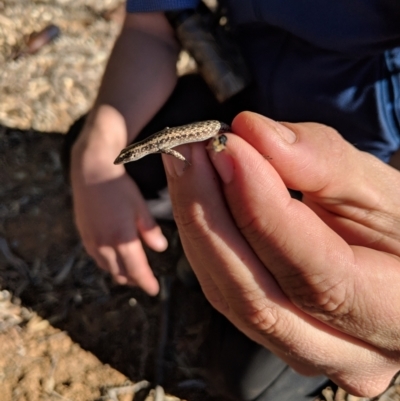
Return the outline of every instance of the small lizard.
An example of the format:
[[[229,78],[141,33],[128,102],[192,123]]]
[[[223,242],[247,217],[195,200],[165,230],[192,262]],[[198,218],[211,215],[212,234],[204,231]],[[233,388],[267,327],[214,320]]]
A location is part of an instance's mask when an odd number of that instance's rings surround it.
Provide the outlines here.
[[[124,164],[129,162],[138,160],[150,154],[159,153],[164,153],[169,154],[183,161],[187,162],[183,155],[171,148],[184,144],[203,141],[217,136],[216,142],[212,145],[217,152],[222,149],[226,142],[226,136],[221,134],[230,131],[230,127],[226,124],[215,120],[208,120],[171,128],[167,127],[160,131],[141,141],[124,148],[114,162],[114,164]]]

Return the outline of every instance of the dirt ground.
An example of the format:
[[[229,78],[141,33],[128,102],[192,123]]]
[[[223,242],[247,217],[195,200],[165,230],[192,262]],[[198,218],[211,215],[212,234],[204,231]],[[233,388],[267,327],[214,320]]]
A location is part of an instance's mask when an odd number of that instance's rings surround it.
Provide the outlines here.
[[[149,298],[142,291],[113,284],[107,275],[98,269],[82,248],[73,223],[70,189],[64,178],[60,155],[64,136],[6,129],[0,130],[0,296],[0,401],[88,400],[133,400],[133,389],[126,386],[146,380],[151,382],[150,387],[136,395],[135,401],[143,398],[156,383],[162,384],[166,392],[188,400],[211,400],[195,367],[200,365],[198,350],[207,326],[209,309],[200,292],[188,290],[175,279],[175,267],[181,251],[175,227],[170,223],[162,222],[162,227],[171,244],[164,254],[149,253],[150,262],[162,284],[163,297]],[[127,394],[117,397],[112,395],[125,390]]]
[[[73,223],[70,188],[64,176],[61,159],[64,137],[56,134],[45,134],[33,130],[21,131],[0,126],[0,401],[161,401],[228,401],[211,395],[201,376],[204,356],[200,351],[210,318],[210,309],[200,292],[187,289],[176,277],[175,270],[181,251],[176,229],[172,223],[160,222],[171,245],[162,255],[148,251],[149,260],[162,285],[162,295],[151,299],[140,290],[115,285],[106,274],[98,269],[84,251]],[[81,0],[77,9],[75,0],[51,0],[40,2],[0,1],[0,60],[4,67],[0,82],[0,122],[18,128],[34,127],[43,131],[66,130],[73,120],[88,110],[95,94],[105,61],[120,27],[120,20],[112,12],[120,0]],[[55,20],[62,31],[61,37],[44,49],[41,55],[14,60],[13,53],[24,42],[21,33],[28,34]],[[326,389],[323,395],[327,401],[366,401],[343,392]],[[400,385],[396,382],[377,401],[400,401]],[[38,11],[33,7],[46,7],[46,12]]]
[[[200,374],[202,358],[199,348],[203,342],[210,315],[210,309],[200,292],[188,289],[175,279],[175,269],[181,250],[175,227],[171,223],[160,222],[170,243],[169,249],[162,254],[148,252],[149,260],[162,284],[162,296],[151,298],[139,290],[115,285],[106,274],[98,269],[83,250],[73,223],[70,188],[64,176],[61,159],[64,136],[38,133],[34,131],[21,131],[0,127],[0,291],[0,389],[0,401],[45,401],[49,400],[82,401],[106,401],[159,400],[155,387],[159,383],[168,395],[164,400],[223,401],[221,397],[211,397]],[[325,391],[326,401],[363,400],[338,391],[335,396],[329,389]],[[400,400],[400,384],[395,384],[381,397],[379,401]]]

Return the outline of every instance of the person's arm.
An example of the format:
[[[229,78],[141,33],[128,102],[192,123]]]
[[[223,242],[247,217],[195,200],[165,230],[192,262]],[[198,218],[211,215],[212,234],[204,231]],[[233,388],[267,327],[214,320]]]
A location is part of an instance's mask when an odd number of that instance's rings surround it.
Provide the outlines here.
[[[140,131],[151,119],[166,101],[174,89],[177,80],[176,71],[176,64],[179,47],[174,36],[174,32],[163,13],[143,13],[139,14],[127,14],[125,22],[121,33],[115,44],[109,60],[92,114],[103,105],[109,105],[116,109],[124,117],[127,127],[127,133],[126,144],[130,143]]]
[[[140,14],[127,14],[121,33],[115,44],[106,68],[95,104],[86,124],[85,129],[75,145],[75,149],[87,148],[93,142],[104,140],[111,140],[125,146],[133,140],[144,126],[148,123],[169,97],[176,83],[176,63],[179,47],[174,37],[173,31],[165,16],[161,13],[144,13]],[[103,109],[114,109],[116,113],[121,115],[125,122],[127,130],[123,134],[118,132],[111,136],[110,127],[106,124],[109,114]],[[100,124],[92,129],[100,119]]]
[[[105,72],[95,105],[88,118],[84,128],[73,147],[71,158],[71,175],[76,223],[86,249],[101,268],[110,272],[119,283],[137,285],[154,296],[158,291],[158,284],[148,264],[139,236],[153,249],[161,251],[167,247],[166,240],[151,215],[136,185],[127,175],[123,166],[115,166],[113,162],[120,150],[133,140],[161,107],[171,94],[176,83],[176,63],[179,47],[174,37],[172,29],[163,13],[146,13],[142,14],[128,14],[120,36],[117,40]]]
[[[400,279],[400,173],[371,155],[357,150],[332,129],[323,125],[310,123],[296,124],[278,123],[254,113],[241,113],[231,124],[236,135],[227,134],[227,149],[219,153],[210,150],[209,158],[202,144],[187,145],[179,149],[191,164],[188,168],[180,160],[163,155],[175,217],[186,254],[210,302],[248,336],[273,351],[295,369],[306,375],[323,374],[354,395],[375,396],[384,390],[400,367],[399,283]],[[287,187],[303,192],[303,202],[290,198]]]

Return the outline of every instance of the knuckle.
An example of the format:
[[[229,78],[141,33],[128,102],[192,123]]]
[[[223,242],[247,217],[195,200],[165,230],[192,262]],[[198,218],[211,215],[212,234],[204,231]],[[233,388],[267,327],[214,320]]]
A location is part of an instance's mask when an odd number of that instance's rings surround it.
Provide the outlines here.
[[[249,213],[246,213],[246,214],[238,224],[238,228],[247,236],[252,237],[257,237],[260,235],[259,218]]]
[[[326,279],[314,276],[305,282],[303,277],[298,277],[300,273],[291,275],[291,292],[289,295],[293,303],[309,314],[311,314],[325,321],[330,321],[335,320],[340,317],[341,319],[351,313],[354,308],[354,297],[355,291],[348,288],[348,283],[343,280],[339,280]]]
[[[100,247],[93,243],[85,243],[84,241],[84,247],[89,256],[95,260],[99,267],[103,268],[101,269],[106,269],[106,265],[108,260],[110,256],[106,249],[104,247]]]
[[[339,375],[333,379],[339,386],[354,396],[372,398],[376,397],[380,395],[387,389],[390,382],[391,378],[386,376],[380,377],[374,374],[371,378],[368,374],[368,377],[358,374],[351,375],[347,374],[346,376]]]
[[[325,134],[326,144],[328,148],[331,155],[330,160],[330,164],[334,164],[336,169],[337,167],[347,165],[345,160],[347,152],[349,148],[349,143],[345,141],[338,131],[331,127],[323,125],[322,128],[322,133]]]
[[[119,258],[120,258],[123,260],[129,257],[132,252],[131,248],[130,248],[129,244],[125,243],[117,243],[114,248]]]
[[[105,260],[110,260],[113,256],[114,252],[112,248],[111,247],[102,245],[103,246],[95,246],[94,248],[94,252],[97,258],[98,257],[99,257]]]
[[[130,267],[126,268],[126,275],[130,282],[131,282],[135,285],[139,285],[137,284],[141,282],[141,276],[137,270],[133,267]]]
[[[258,216],[251,213],[246,213],[241,216],[241,221],[236,222],[240,231],[252,245],[256,249],[261,253],[266,247],[269,251],[273,251],[270,245],[270,240],[274,241],[276,237],[277,238],[281,238],[277,234],[279,230],[278,222],[274,219],[270,219],[266,220],[267,216]]]
[[[214,308],[215,309],[222,314],[227,315],[225,316],[229,315],[230,309],[229,305],[223,296],[218,292],[212,291],[208,291],[207,287],[202,286],[203,289],[207,298],[207,299]]]
[[[277,337],[279,332],[279,321],[275,311],[270,308],[267,310],[254,310],[248,313],[248,314],[245,318],[245,323],[248,328],[255,331],[264,336],[266,335],[268,336]]]
[[[194,204],[183,211],[175,214],[175,220],[181,232],[185,234],[188,238],[194,241],[202,239],[208,237],[209,233],[214,230],[214,225],[212,216],[206,214],[204,210],[200,204]]]
[[[229,303],[237,318],[241,320],[245,327],[252,332],[255,332],[264,337],[282,338],[283,322],[277,309],[269,303],[267,305],[264,297],[260,297],[256,298],[250,294],[246,294],[245,297],[252,300],[247,302],[240,302],[235,298],[236,305],[232,308],[233,302],[228,300]],[[240,299],[244,299],[241,296]]]

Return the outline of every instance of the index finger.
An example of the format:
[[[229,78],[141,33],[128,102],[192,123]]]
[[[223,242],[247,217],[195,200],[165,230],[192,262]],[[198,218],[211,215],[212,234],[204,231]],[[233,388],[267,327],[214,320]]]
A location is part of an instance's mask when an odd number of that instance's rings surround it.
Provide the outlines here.
[[[400,197],[400,173],[375,157],[364,152],[359,151],[347,142],[332,128],[317,123],[304,123],[298,124],[278,123],[255,113],[245,112],[238,115],[232,124],[235,133],[243,138],[262,154],[275,169],[287,187],[303,192],[303,201],[331,227],[350,243],[360,245],[365,245],[400,256],[399,246],[400,232],[400,209],[398,201]]]
[[[400,302],[397,283],[400,279],[400,262],[386,252],[378,252],[369,247],[351,246],[306,205],[290,197],[284,182],[274,167],[250,145],[237,136],[228,136],[228,147],[226,151],[212,155],[212,160],[224,183],[223,187],[228,205],[234,219],[241,232],[256,254],[278,282],[283,291],[299,308],[320,320],[342,331],[382,348],[399,349],[399,328],[394,322]],[[275,157],[280,157],[279,162],[285,165],[289,149],[282,145],[283,151],[275,150]],[[277,141],[275,149],[279,149],[282,138],[267,128],[265,134],[270,136],[269,142]],[[314,169],[318,170],[319,166],[314,160]],[[301,152],[296,153],[301,158]]]
[[[215,175],[201,145],[195,144],[184,149],[191,151],[191,155],[183,151],[185,158],[190,160],[191,165],[185,169],[183,163],[169,156],[162,156],[167,171],[168,183],[174,208],[174,213],[186,254],[197,275],[210,302],[251,338],[276,352],[294,368],[305,366],[309,369],[307,373],[313,372],[311,366],[326,374],[338,383],[355,393],[374,394],[383,390],[398,367],[395,363],[389,363],[387,357],[372,346],[329,327],[303,312],[288,301],[266,267],[254,253],[249,244],[240,232],[228,209]],[[354,369],[354,360],[360,361],[360,369]],[[246,150],[242,146],[239,152],[245,159]],[[283,190],[287,191],[282,183]]]

